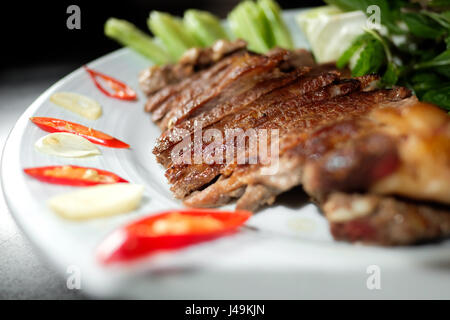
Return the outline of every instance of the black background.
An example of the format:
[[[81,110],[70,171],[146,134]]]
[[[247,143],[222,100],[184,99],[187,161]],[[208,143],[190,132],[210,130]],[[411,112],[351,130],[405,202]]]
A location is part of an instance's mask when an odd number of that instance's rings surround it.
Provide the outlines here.
[[[37,64],[67,63],[76,67],[120,47],[113,41],[106,38],[103,34],[103,26],[108,17],[112,16],[129,20],[142,29],[147,31],[146,20],[150,11],[155,10],[166,11],[180,16],[187,8],[196,8],[210,11],[223,18],[240,0],[208,0],[192,1],[170,0],[158,0],[86,1],[75,0],[45,1],[21,1],[13,0],[0,7],[1,17],[1,37],[2,57],[1,62],[3,70],[33,66]],[[67,8],[71,3],[79,6],[81,10],[81,30],[69,30],[66,26],[66,21],[69,16],[66,12]],[[277,0],[283,9],[315,6],[323,4],[321,0]]]

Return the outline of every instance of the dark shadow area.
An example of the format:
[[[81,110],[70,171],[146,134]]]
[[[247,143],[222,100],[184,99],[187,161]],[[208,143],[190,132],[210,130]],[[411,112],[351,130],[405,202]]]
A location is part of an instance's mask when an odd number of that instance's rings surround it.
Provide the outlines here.
[[[149,32],[146,23],[150,10],[157,10],[169,12],[180,17],[186,9],[193,8],[210,11],[223,19],[240,0],[202,0],[193,2],[178,0],[152,1],[139,0],[119,1],[104,1],[71,0],[47,1],[29,1],[25,3],[16,1],[8,3],[8,10],[4,9],[0,23],[3,31],[2,36],[2,58],[0,62],[0,73],[20,67],[27,67],[39,64],[65,62],[71,65],[79,66],[121,47],[117,44],[103,35],[103,27],[106,20],[110,17],[115,17],[131,21],[144,31]],[[79,5],[81,13],[81,30],[69,30],[65,24],[69,16],[66,9],[71,5]],[[323,1],[308,1],[278,0],[279,4],[286,9],[290,8],[309,7],[323,4]]]
[[[290,190],[284,193],[283,193],[276,198],[275,203],[293,209],[298,209],[311,202],[310,198],[305,192],[301,186],[297,186]]]

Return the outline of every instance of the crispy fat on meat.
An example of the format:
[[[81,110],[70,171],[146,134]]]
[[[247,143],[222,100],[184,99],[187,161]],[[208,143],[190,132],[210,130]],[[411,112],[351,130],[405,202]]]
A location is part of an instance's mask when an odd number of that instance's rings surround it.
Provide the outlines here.
[[[306,191],[319,200],[332,191],[343,191],[347,192],[364,191],[379,194],[388,194],[443,203],[450,204],[450,117],[440,109],[430,104],[418,102],[416,96],[393,104],[375,109],[365,117],[351,123],[339,122],[327,127],[323,132],[320,143],[328,148],[326,153],[307,162],[304,171],[303,185]]]

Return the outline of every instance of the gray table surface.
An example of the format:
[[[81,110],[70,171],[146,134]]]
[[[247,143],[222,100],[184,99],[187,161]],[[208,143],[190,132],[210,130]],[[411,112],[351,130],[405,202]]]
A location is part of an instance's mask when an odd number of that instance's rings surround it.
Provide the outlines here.
[[[66,280],[63,274],[58,274],[36,251],[16,225],[6,205],[2,193],[0,199],[0,299],[81,299],[86,298],[81,291],[67,289]],[[37,67],[0,71],[0,146],[2,150],[9,132],[19,117],[32,102],[44,91],[59,79],[77,67],[72,63],[45,65]]]

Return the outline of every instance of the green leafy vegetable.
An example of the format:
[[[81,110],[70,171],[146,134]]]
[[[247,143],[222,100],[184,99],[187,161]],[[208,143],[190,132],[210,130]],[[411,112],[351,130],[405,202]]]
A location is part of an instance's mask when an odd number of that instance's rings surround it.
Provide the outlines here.
[[[440,87],[428,90],[423,96],[422,99],[424,101],[430,102],[438,105],[449,111],[450,111],[450,83],[446,83],[441,86]]]
[[[446,22],[450,23],[450,10],[445,11],[440,13],[441,18],[445,20]]]
[[[422,10],[420,13],[430,18],[436,22],[443,27],[443,28],[448,29],[450,28],[450,16],[448,16],[449,11],[447,14],[445,12],[441,14],[425,10]],[[445,30],[441,30],[444,31],[445,33]]]
[[[399,75],[399,69],[393,61],[392,55],[388,46],[384,39],[372,30],[368,30],[367,32],[356,38],[352,44],[341,56],[336,63],[338,68],[342,68],[346,66],[354,55],[358,54],[356,62],[352,69],[352,76],[357,77],[372,73],[380,73],[384,66],[386,66],[384,74],[381,80],[385,86],[391,86],[397,83]]]
[[[371,36],[369,34],[365,33],[356,38],[352,44],[339,58],[336,63],[337,67],[341,69],[345,67],[349,62],[350,60],[361,47],[369,40]]]
[[[432,19],[423,14],[417,13],[404,13],[402,17],[412,35],[423,38],[435,39],[445,34],[445,30],[437,23]]]
[[[437,72],[449,78],[450,78],[450,49],[447,49],[447,50],[443,52],[430,61],[421,62],[415,65],[415,69],[427,69],[432,68]]]
[[[448,0],[432,0],[427,3],[428,6],[433,7],[439,8],[440,7],[446,7],[444,8],[450,7],[450,1]]]
[[[372,38],[366,42],[355,65],[352,70],[352,76],[356,77],[378,72],[381,68],[385,62],[385,58],[384,51],[382,44],[377,40]]]
[[[391,86],[395,85],[398,81],[400,72],[397,66],[393,63],[389,63],[387,66],[386,70],[381,80],[382,84],[384,84],[386,86]]]
[[[383,31],[366,30],[372,36],[372,40],[364,36],[358,37],[337,60],[338,67],[342,68],[357,58],[356,64],[351,66],[353,76],[357,76],[375,72],[382,74],[381,85],[389,87],[397,84],[409,86],[419,98],[436,104],[448,110],[450,101],[450,0],[436,0],[427,2],[427,7],[422,7],[418,4],[403,0],[389,1],[379,1],[365,0],[361,1],[345,0],[330,0],[325,2],[334,4],[342,10],[359,10],[366,12],[368,5],[379,5],[381,12],[381,23],[386,27]],[[435,10],[429,8],[440,8]]]
[[[420,98],[428,91],[434,88],[436,88],[440,86],[443,82],[440,76],[435,73],[431,72],[418,72],[411,77],[411,84],[417,96]]]

